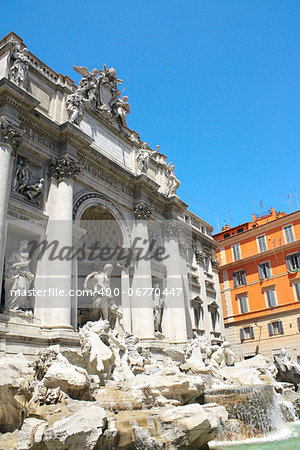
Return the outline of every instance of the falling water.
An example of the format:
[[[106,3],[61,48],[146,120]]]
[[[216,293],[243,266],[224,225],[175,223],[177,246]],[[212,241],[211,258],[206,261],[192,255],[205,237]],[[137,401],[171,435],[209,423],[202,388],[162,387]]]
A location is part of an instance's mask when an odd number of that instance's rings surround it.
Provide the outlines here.
[[[229,415],[229,419],[225,424],[218,436],[218,440],[239,440],[257,437],[263,437],[272,432],[279,430],[284,423],[284,419],[281,408],[274,393],[273,386],[258,385],[249,387],[233,387],[222,389],[214,389],[205,392],[205,403],[213,402],[226,407]]]

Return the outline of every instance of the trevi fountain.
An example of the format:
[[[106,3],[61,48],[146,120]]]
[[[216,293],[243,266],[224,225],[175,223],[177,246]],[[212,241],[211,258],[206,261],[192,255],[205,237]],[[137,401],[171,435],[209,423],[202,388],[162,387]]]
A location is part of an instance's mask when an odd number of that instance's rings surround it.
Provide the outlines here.
[[[1,300],[0,327],[0,449],[91,449],[197,449],[234,448],[298,449],[297,424],[300,417],[300,365],[291,360],[287,348],[271,361],[259,354],[245,361],[238,361],[225,338],[218,275],[218,262],[215,255],[216,244],[211,236],[212,227],[192,212],[176,193],[180,183],[175,174],[175,168],[158,146],[154,150],[127,126],[126,118],[130,111],[128,96],[121,96],[120,86],[123,82],[112,67],[90,70],[83,66],[73,66],[81,76],[78,86],[67,76],[55,72],[29,51],[21,38],[12,32],[0,41],[0,240]]]

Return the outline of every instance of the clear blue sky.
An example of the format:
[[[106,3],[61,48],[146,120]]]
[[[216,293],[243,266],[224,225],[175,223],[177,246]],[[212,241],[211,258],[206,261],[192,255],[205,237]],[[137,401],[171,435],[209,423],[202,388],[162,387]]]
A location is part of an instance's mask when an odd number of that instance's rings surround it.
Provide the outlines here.
[[[157,143],[161,149],[176,166],[176,173],[181,182],[179,194],[192,210],[217,228],[217,217],[221,227],[227,221],[229,209],[232,226],[249,220],[253,211],[253,197],[257,212],[261,212],[260,200],[265,210],[271,207],[289,212],[286,195],[297,191],[300,202],[299,162],[300,127],[300,1],[280,0],[164,0],[82,1],[2,0],[0,28],[2,37],[12,30],[22,37],[30,50],[56,71],[66,74],[78,82],[79,77],[72,68],[72,64],[101,68],[103,63],[115,67],[130,100],[131,112],[127,122],[154,148]],[[296,210],[296,197],[292,195],[293,206]]]

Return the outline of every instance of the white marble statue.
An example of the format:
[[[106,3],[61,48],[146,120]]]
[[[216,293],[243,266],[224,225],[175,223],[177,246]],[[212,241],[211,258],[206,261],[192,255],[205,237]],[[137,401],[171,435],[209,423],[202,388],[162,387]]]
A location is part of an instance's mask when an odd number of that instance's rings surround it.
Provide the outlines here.
[[[14,48],[11,54],[10,58],[12,63],[9,74],[10,79],[20,86],[23,86],[27,73],[29,63],[28,52],[26,47],[22,49],[20,44],[16,40],[14,43]]]
[[[150,156],[151,156],[153,152],[149,149],[147,148],[148,144],[149,143],[144,142],[140,148],[137,153],[137,161],[138,173],[142,174],[140,173],[146,174],[148,170],[150,161]]]
[[[235,364],[235,355],[231,348],[230,344],[226,341],[224,341],[222,345],[223,350],[224,354],[224,361],[226,366],[234,366]]]
[[[23,193],[28,184],[30,176],[30,174],[27,161],[21,159],[18,163],[16,168],[15,175],[15,181],[14,190],[20,194],[24,194]]]
[[[164,297],[161,295],[159,283],[155,283],[153,287],[154,287],[153,296],[153,308],[154,324],[154,328],[155,332],[159,332],[162,333],[162,322],[165,303]]]
[[[126,118],[128,113],[129,115],[130,111],[130,107],[128,101],[128,97],[126,96],[121,97],[123,98],[118,98],[114,103],[110,103],[113,109],[116,120],[119,121],[120,125],[124,127],[126,127]]]
[[[167,178],[168,178],[166,195],[169,197],[176,194],[176,191],[180,184],[180,182],[177,178],[174,172],[175,167],[172,162],[170,162],[167,167]]]
[[[21,309],[28,310],[27,298],[27,294],[34,277],[30,270],[30,261],[28,247],[28,241],[25,240],[20,241],[18,250],[14,251],[6,261],[5,287],[6,297],[6,308],[16,310]]]
[[[101,112],[105,118],[109,120],[113,123],[117,123],[121,131],[127,130],[126,117],[130,110],[127,96],[121,97],[121,93],[117,87],[124,81],[116,77],[116,71],[113,67],[107,68],[104,63],[102,70],[94,69],[90,71],[85,66],[73,66],[74,70],[82,76],[77,89],[74,93],[68,96],[67,101],[68,120],[72,123],[79,125],[83,115],[83,103],[85,102],[96,111]]]
[[[113,268],[112,264],[106,264],[101,272],[94,271],[86,277],[84,284],[84,288],[93,292],[93,307],[96,320],[102,319],[109,321],[111,328],[115,328],[117,326],[126,334],[124,327],[122,313],[120,309],[114,302],[111,292],[111,288],[110,279]]]
[[[32,185],[29,185],[26,189],[26,196],[31,200],[37,200],[41,195],[43,191],[44,185],[44,178],[40,178],[38,182]]]
[[[75,93],[71,94],[67,97],[66,104],[69,122],[79,125],[81,121],[83,114],[83,103],[84,99],[80,88],[78,88],[78,89]]]
[[[100,72],[99,70],[95,68],[90,72],[86,67],[82,66],[73,66],[74,70],[78,73],[82,75],[82,78],[79,83],[80,92],[82,97],[89,101],[93,102],[96,98],[97,89],[98,83],[97,74],[98,76]]]

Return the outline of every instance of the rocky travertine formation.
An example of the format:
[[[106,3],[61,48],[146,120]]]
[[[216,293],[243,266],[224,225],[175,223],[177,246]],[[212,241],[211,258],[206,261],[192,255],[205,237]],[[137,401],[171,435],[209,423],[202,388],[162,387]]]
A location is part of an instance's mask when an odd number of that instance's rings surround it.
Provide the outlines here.
[[[0,362],[0,388],[1,392],[0,409],[0,448],[21,450],[30,449],[152,449],[203,448],[222,431],[224,437],[229,429],[248,431],[248,426],[228,415],[226,408],[215,403],[204,404],[205,392],[211,392],[242,389],[252,383],[263,385],[269,384],[270,393],[274,388],[288,397],[297,405],[299,398],[292,385],[275,381],[276,367],[260,355],[237,364],[227,341],[220,346],[210,346],[204,338],[196,338],[189,342],[185,349],[172,348],[157,350],[153,353],[148,349],[143,348],[136,336],[111,329],[108,322],[101,319],[96,322],[88,322],[80,331],[81,351],[65,350],[62,355],[54,346],[40,351],[33,362],[29,363],[21,353],[13,358],[5,356]],[[287,401],[282,401],[281,408],[287,411]]]

